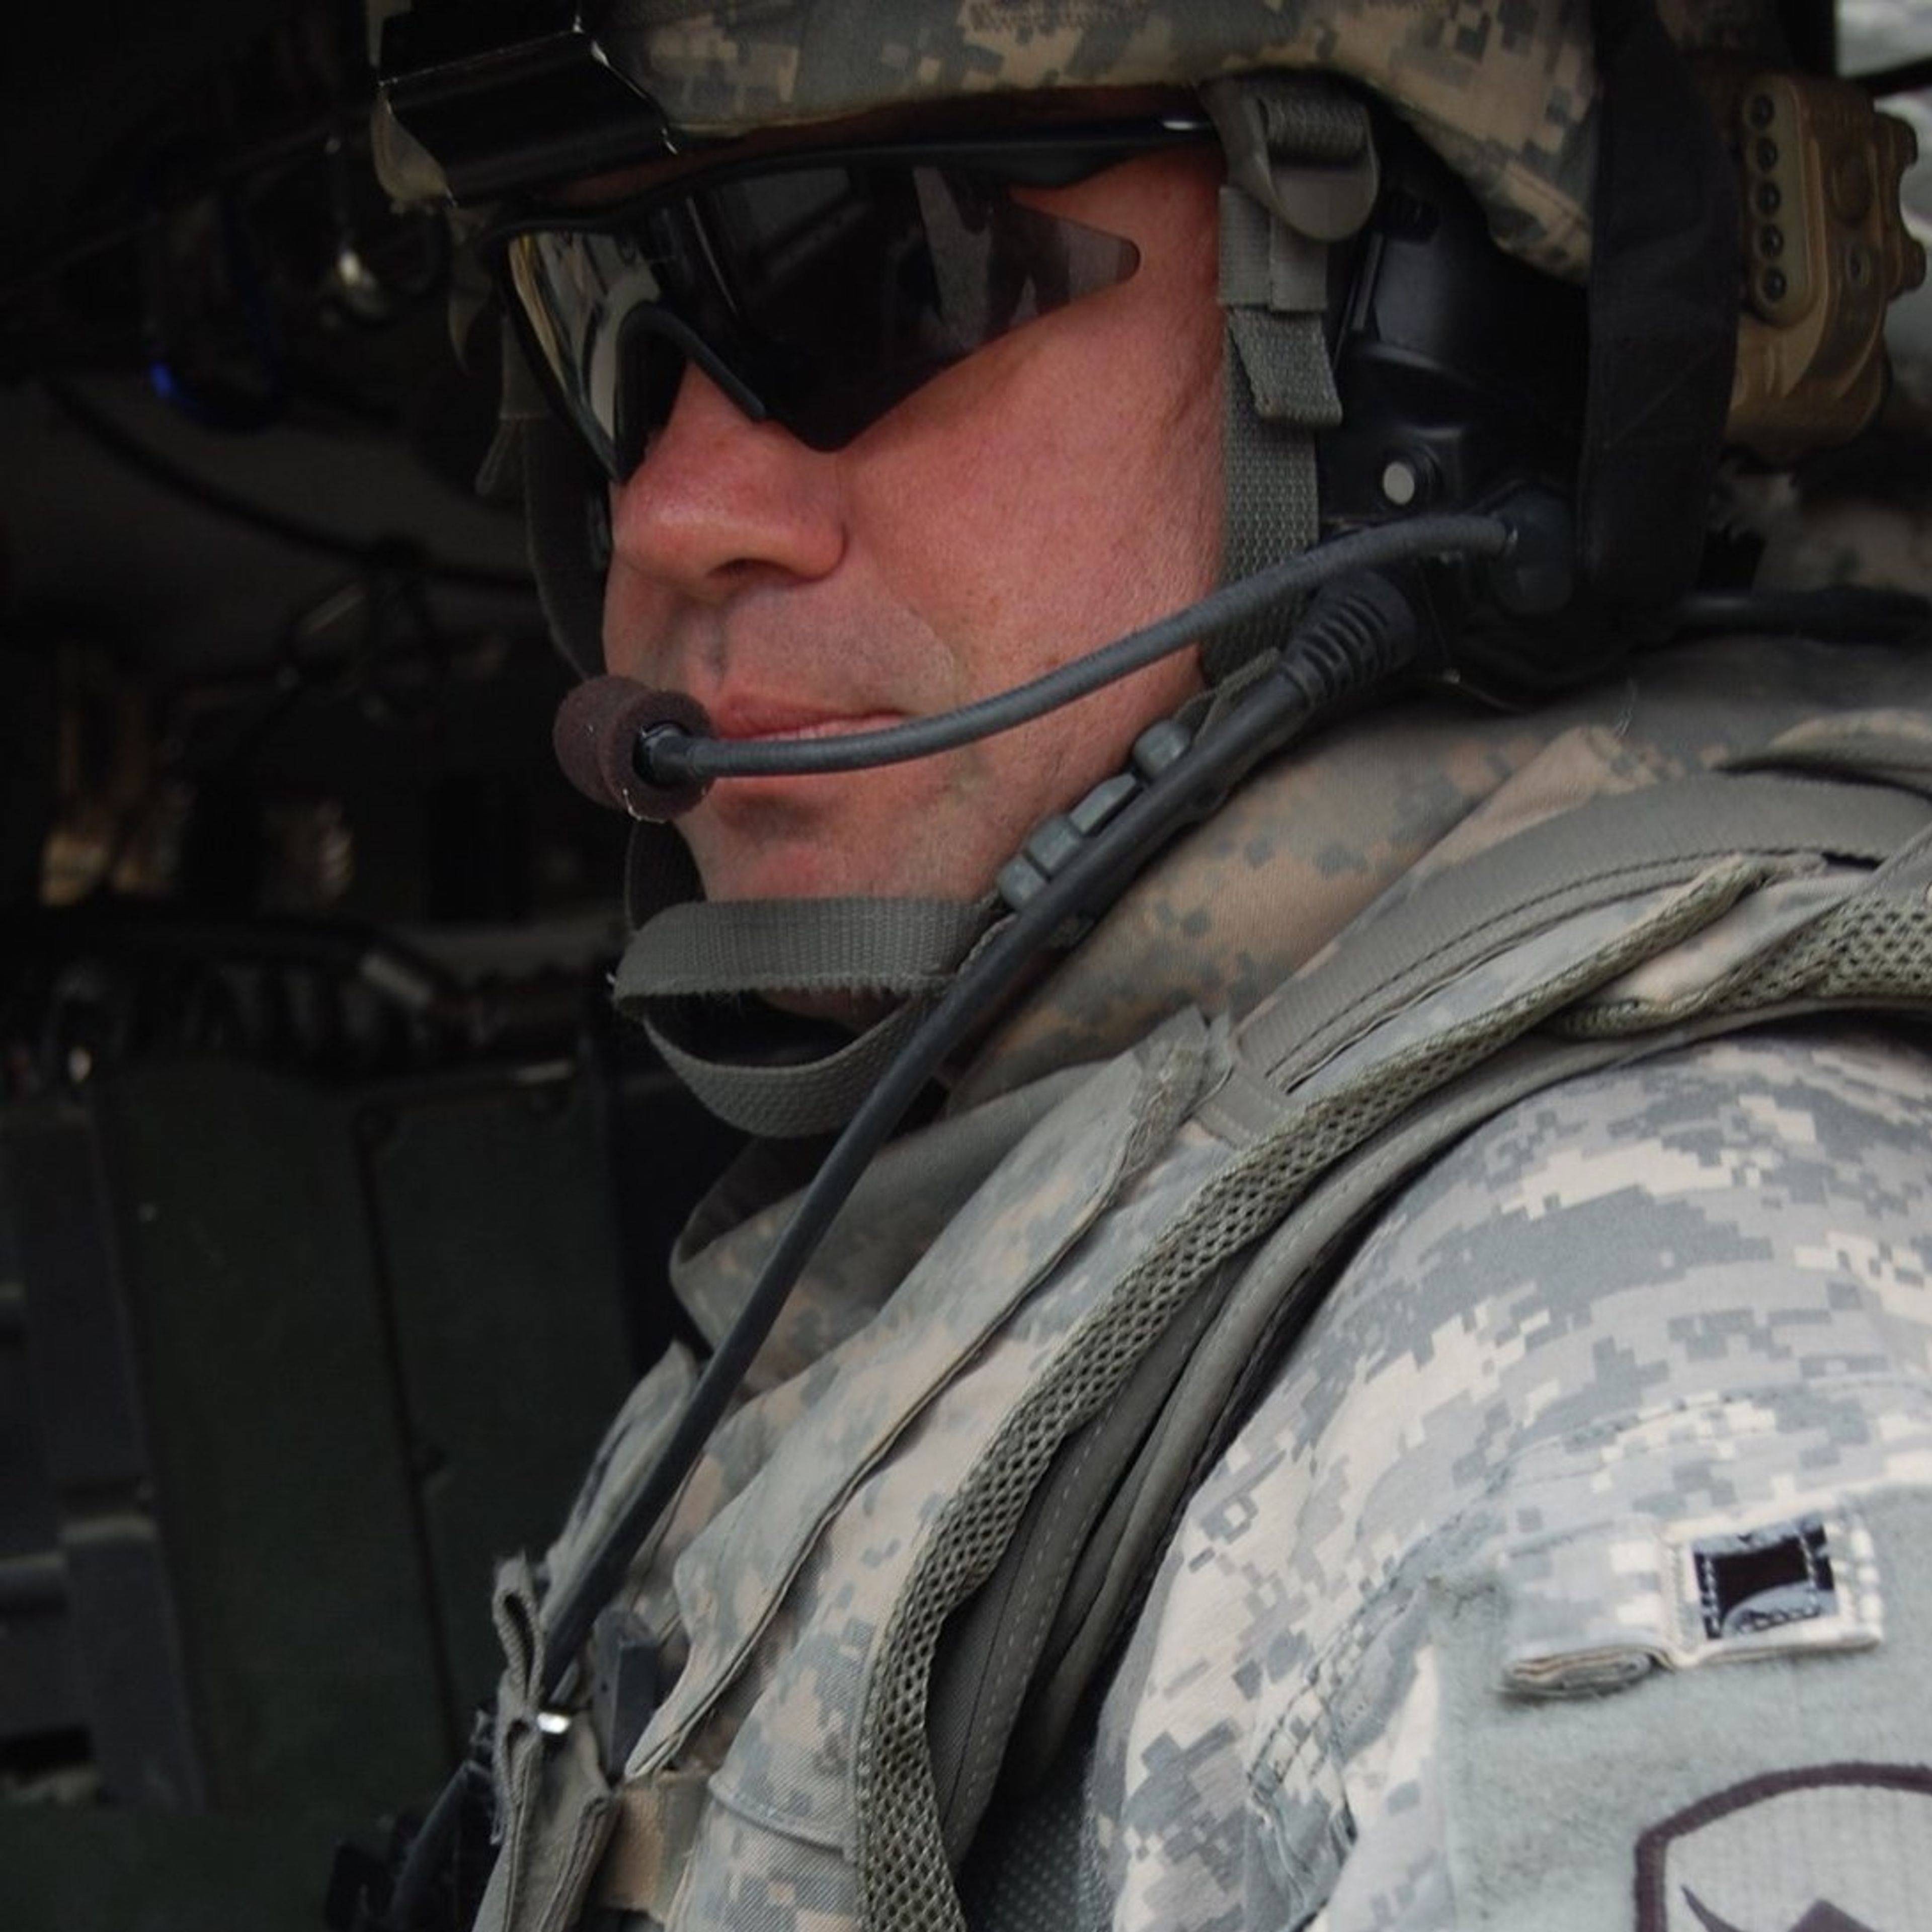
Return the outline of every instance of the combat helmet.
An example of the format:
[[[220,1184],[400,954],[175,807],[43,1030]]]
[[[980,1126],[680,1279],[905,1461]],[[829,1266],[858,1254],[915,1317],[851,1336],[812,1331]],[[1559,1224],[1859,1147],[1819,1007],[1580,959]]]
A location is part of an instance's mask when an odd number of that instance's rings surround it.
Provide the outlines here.
[[[1138,142],[1218,139],[1227,160],[1220,240],[1226,360],[1224,578],[1237,581],[1335,534],[1523,500],[1550,516],[1528,568],[1431,568],[1420,591],[1461,681],[1516,702],[1600,671],[1694,586],[1706,565],[1707,512],[1726,439],[1774,457],[1857,428],[1881,393],[1885,301],[1924,266],[1897,212],[1911,138],[1847,85],[1785,71],[1763,0],[373,0],[382,74],[375,148],[393,194],[448,204],[495,262],[504,306],[516,320],[493,478],[520,478],[552,630],[586,676],[598,668],[607,479],[635,458],[635,416],[667,405],[638,344],[700,360],[745,408],[829,442],[1022,311],[992,289],[1027,237],[993,218],[1000,171],[1094,168]],[[815,326],[796,265],[873,208],[840,187],[820,220],[752,220],[754,252],[716,266],[734,210],[705,202],[806,164],[884,169],[926,260],[925,296],[883,333],[850,302]],[[922,201],[919,162],[1000,147],[986,207]],[[633,875],[637,916],[697,890],[674,838],[644,837]],[[1233,628],[1204,656],[1211,679],[1228,678],[1287,634],[1286,605]],[[1107,277],[1108,257],[1060,252],[1020,278],[1042,303]],[[567,184],[600,177],[621,206],[559,206]],[[813,418],[832,387],[857,380],[860,404]],[[620,784],[608,788],[639,816],[654,808]]]
[[[884,109],[928,110],[964,100],[994,112],[1000,102],[1143,87],[1195,88],[1234,74],[1322,70],[1345,76],[1387,102],[1475,188],[1502,245],[1552,272],[1580,280],[1588,262],[1591,190],[1600,122],[1597,43],[1588,0],[1528,0],[1505,8],[1456,0],[1328,0],[1272,6],[1256,0],[808,0],[704,6],[664,0],[501,4],[487,0],[371,0],[370,23],[384,86],[375,118],[378,171],[398,201],[472,202],[659,153],[854,118]],[[1770,62],[1779,52],[1771,8],[1760,0],[1664,0],[1663,20],[1679,46]],[[1599,7],[1599,17],[1637,9]]]
[[[656,159],[677,170],[732,166],[734,155],[819,141],[840,125],[890,130],[909,146],[970,125],[1076,128],[1146,89],[1204,98],[1228,155],[1222,249],[1229,350],[1226,574],[1237,577],[1331,529],[1464,499],[1497,480],[1466,448],[1516,434],[1468,413],[1522,414],[1521,344],[1574,342],[1576,373],[1529,399],[1526,422],[1574,446],[1580,577],[1628,608],[1660,608],[1694,578],[1712,480],[1725,435],[1776,460],[1862,427],[1882,394],[1884,304],[1924,269],[1895,213],[1911,138],[1842,86],[1780,76],[1774,12],[1766,0],[371,0],[382,81],[374,134],[379,171],[397,199],[486,212],[572,180]],[[1541,276],[1588,291],[1568,308],[1529,278],[1437,256],[1425,301],[1435,340],[1388,341],[1403,325],[1378,315],[1340,344],[1330,249],[1370,226],[1390,129],[1472,197],[1497,249]],[[514,447],[528,456],[534,546],[563,641],[586,670],[593,665],[597,513],[557,479],[570,466],[528,434],[541,412],[516,379],[496,476]],[[1358,399],[1383,396],[1390,354],[1413,374],[1488,340],[1502,345],[1473,400],[1466,370],[1449,372],[1451,423],[1408,422]],[[1481,290],[1478,320],[1436,313]]]

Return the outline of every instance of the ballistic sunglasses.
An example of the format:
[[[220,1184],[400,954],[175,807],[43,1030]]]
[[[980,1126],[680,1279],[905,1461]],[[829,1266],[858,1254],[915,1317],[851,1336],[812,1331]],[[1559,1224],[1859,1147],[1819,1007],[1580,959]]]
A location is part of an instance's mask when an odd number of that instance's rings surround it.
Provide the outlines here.
[[[483,249],[532,367],[560,413],[613,480],[626,479],[669,415],[686,362],[694,362],[748,418],[776,422],[815,450],[839,448],[932,377],[1022,324],[1130,278],[1139,260],[1131,242],[1022,204],[1015,188],[1064,187],[1143,152],[1211,137],[1207,122],[1179,116],[1008,138],[802,152],[722,164],[614,206],[527,213],[497,225]]]

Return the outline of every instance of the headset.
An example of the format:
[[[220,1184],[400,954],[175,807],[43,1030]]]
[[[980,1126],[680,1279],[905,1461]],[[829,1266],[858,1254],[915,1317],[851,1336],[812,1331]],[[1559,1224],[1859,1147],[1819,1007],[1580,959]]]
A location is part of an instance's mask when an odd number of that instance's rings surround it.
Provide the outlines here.
[[[1738,174],[1752,206],[1771,206],[1767,158],[1802,187],[1868,151],[1894,190],[1910,136],[1844,84],[1786,76],[1725,87],[1741,123],[1784,134],[1730,146],[1708,144],[1677,187],[1693,210],[1664,262],[1612,263],[1634,286],[1635,320],[1592,316],[1593,292],[1566,284],[1500,252],[1467,185],[1413,134],[1377,112],[1382,188],[1363,230],[1332,254],[1324,335],[1342,406],[1340,423],[1316,436],[1322,535],[1328,540],[1410,527],[1402,582],[1428,646],[1408,668],[1498,705],[1529,704],[1604,673],[1634,648],[1716,623],[1870,635],[1910,627],[1924,607],[1906,597],[1833,592],[1754,599],[1728,579],[1736,566],[1721,550],[1708,582],[1703,517],[1721,441],[1744,438],[1779,459],[1860,427],[1882,394],[1883,305],[1871,292],[1909,279],[1913,242],[1879,218],[1879,196],[1858,210],[1869,244],[1846,239],[1844,196],[1791,194],[1810,238],[1777,244],[1790,277],[1772,285],[1792,315],[1786,343],[1756,309],[1737,312]],[[842,774],[932,755],[1016,727],[1234,626],[1228,589],[1016,689],[889,730],[794,742],[726,743],[692,699],[612,678],[590,678],[566,698],[554,733],[560,764],[587,796],[646,820],[670,820],[690,809],[718,779]],[[1654,416],[1655,395],[1677,391],[1686,405],[1666,438],[1630,458],[1626,417]],[[1264,571],[1235,602],[1251,615],[1280,608],[1289,578]],[[1496,526],[1474,550],[1429,517],[1490,518]],[[1649,344],[1673,291],[1696,332]],[[1623,363],[1622,398],[1605,400],[1610,359]],[[1789,284],[1811,263],[1802,322]]]

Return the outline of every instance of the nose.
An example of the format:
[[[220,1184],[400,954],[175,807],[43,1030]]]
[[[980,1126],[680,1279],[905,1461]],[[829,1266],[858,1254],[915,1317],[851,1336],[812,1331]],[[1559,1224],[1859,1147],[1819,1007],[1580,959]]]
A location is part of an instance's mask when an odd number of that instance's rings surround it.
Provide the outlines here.
[[[846,544],[838,462],[832,456],[811,450],[776,423],[752,422],[695,365],[686,365],[668,422],[650,441],[643,461],[615,493],[612,508],[613,577],[624,572],[700,602],[720,603],[754,581],[820,578],[836,568]]]

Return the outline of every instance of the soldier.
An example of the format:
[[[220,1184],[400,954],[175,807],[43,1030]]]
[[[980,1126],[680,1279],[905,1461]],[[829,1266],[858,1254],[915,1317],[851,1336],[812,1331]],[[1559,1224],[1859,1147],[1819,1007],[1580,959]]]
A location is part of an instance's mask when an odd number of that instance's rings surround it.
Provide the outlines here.
[[[686,1231],[674,1280],[718,1354],[706,1372],[675,1347],[626,1406],[554,1546],[499,1582],[508,1665],[489,1736],[486,1928],[955,1926],[1894,1928],[1924,1923],[1932,1828],[1932,1068],[1912,1018],[1932,990],[1932,695],[1910,604],[1753,596],[1744,541],[1706,528],[1723,448],[1779,463],[1860,426],[1882,393],[1882,300],[1923,268],[1895,214],[1904,145],[1852,92],[1787,72],[1756,5],[1640,5],[863,0],[563,13],[548,32],[450,0],[389,22],[381,129],[392,188],[454,200],[516,328],[497,477],[520,472],[554,623],[592,682],[560,723],[565,762],[641,818],[619,994],[705,1100],[760,1137]],[[386,1910],[405,1924],[437,1898],[456,1802],[440,1807]]]

